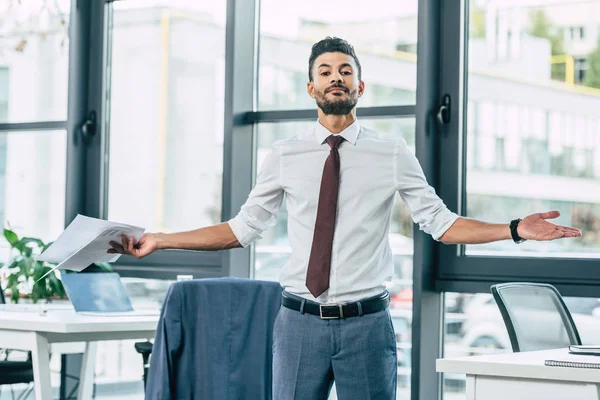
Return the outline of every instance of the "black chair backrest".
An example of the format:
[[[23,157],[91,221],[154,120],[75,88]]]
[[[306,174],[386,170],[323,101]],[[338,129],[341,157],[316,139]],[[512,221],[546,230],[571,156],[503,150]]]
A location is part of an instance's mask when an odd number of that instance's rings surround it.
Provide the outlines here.
[[[508,332],[513,352],[530,351],[567,347],[569,345],[581,345],[581,340],[573,319],[559,292],[554,286],[547,284],[519,282],[491,285],[491,291],[498,306]]]

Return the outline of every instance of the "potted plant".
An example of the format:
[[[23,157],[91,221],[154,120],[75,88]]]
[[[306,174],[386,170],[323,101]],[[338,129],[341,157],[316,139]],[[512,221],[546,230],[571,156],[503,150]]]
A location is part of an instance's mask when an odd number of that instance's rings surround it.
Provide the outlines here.
[[[47,274],[56,264],[36,260],[38,256],[52,244],[51,242],[46,244],[41,239],[28,237],[19,238],[17,234],[9,229],[4,229],[4,236],[10,246],[11,260],[6,264],[0,262],[0,271],[5,269],[6,286],[5,290],[10,293],[10,299],[17,304],[20,298],[31,298],[32,302],[36,303],[40,300],[64,299],[66,295],[63,285],[56,270]],[[102,271],[113,271],[108,263],[95,263]],[[73,271],[64,270],[59,273],[69,273]]]

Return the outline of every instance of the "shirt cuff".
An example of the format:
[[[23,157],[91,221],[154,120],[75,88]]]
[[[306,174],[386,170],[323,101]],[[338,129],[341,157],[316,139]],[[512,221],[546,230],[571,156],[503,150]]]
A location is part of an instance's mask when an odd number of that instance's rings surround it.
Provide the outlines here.
[[[237,239],[240,244],[244,248],[248,246],[257,238],[256,232],[250,228],[242,222],[237,219],[239,218],[232,218],[227,222]]]
[[[459,217],[459,215],[448,210],[444,215],[439,215],[438,218],[443,222],[439,224],[439,227],[435,231],[430,234],[437,242],[446,231],[452,226]]]

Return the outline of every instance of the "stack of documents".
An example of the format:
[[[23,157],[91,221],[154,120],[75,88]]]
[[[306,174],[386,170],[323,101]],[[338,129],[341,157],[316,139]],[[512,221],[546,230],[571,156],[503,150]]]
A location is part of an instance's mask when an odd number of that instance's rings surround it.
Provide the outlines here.
[[[48,273],[58,268],[80,271],[92,264],[98,262],[115,262],[121,254],[110,254],[106,251],[111,248],[109,242],[114,241],[121,244],[121,235],[134,238],[136,242],[140,239],[144,232],[145,228],[93,218],[81,215],[77,216],[53,244],[42,253],[37,259],[43,261],[59,264]]]

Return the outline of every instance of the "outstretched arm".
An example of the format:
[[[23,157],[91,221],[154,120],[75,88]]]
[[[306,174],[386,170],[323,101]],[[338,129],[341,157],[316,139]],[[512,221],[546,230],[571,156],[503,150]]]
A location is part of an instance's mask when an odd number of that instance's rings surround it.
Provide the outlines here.
[[[209,251],[225,250],[241,246],[237,238],[234,234],[228,223],[224,223],[216,225],[202,228],[190,231],[174,233],[150,233],[144,235],[136,244],[133,237],[129,237],[123,236],[121,243],[111,242],[112,249],[107,250],[110,253],[128,254],[137,258],[141,258],[146,256],[157,250],[166,249],[179,249]]]
[[[491,224],[468,218],[460,217],[454,223],[438,240],[446,244],[479,244],[511,239],[509,224]],[[564,238],[581,237],[581,231],[575,228],[556,225],[546,220],[556,218],[561,214],[557,211],[551,211],[549,212],[532,214],[522,219],[517,228],[517,232],[520,237],[528,240],[545,241]]]

